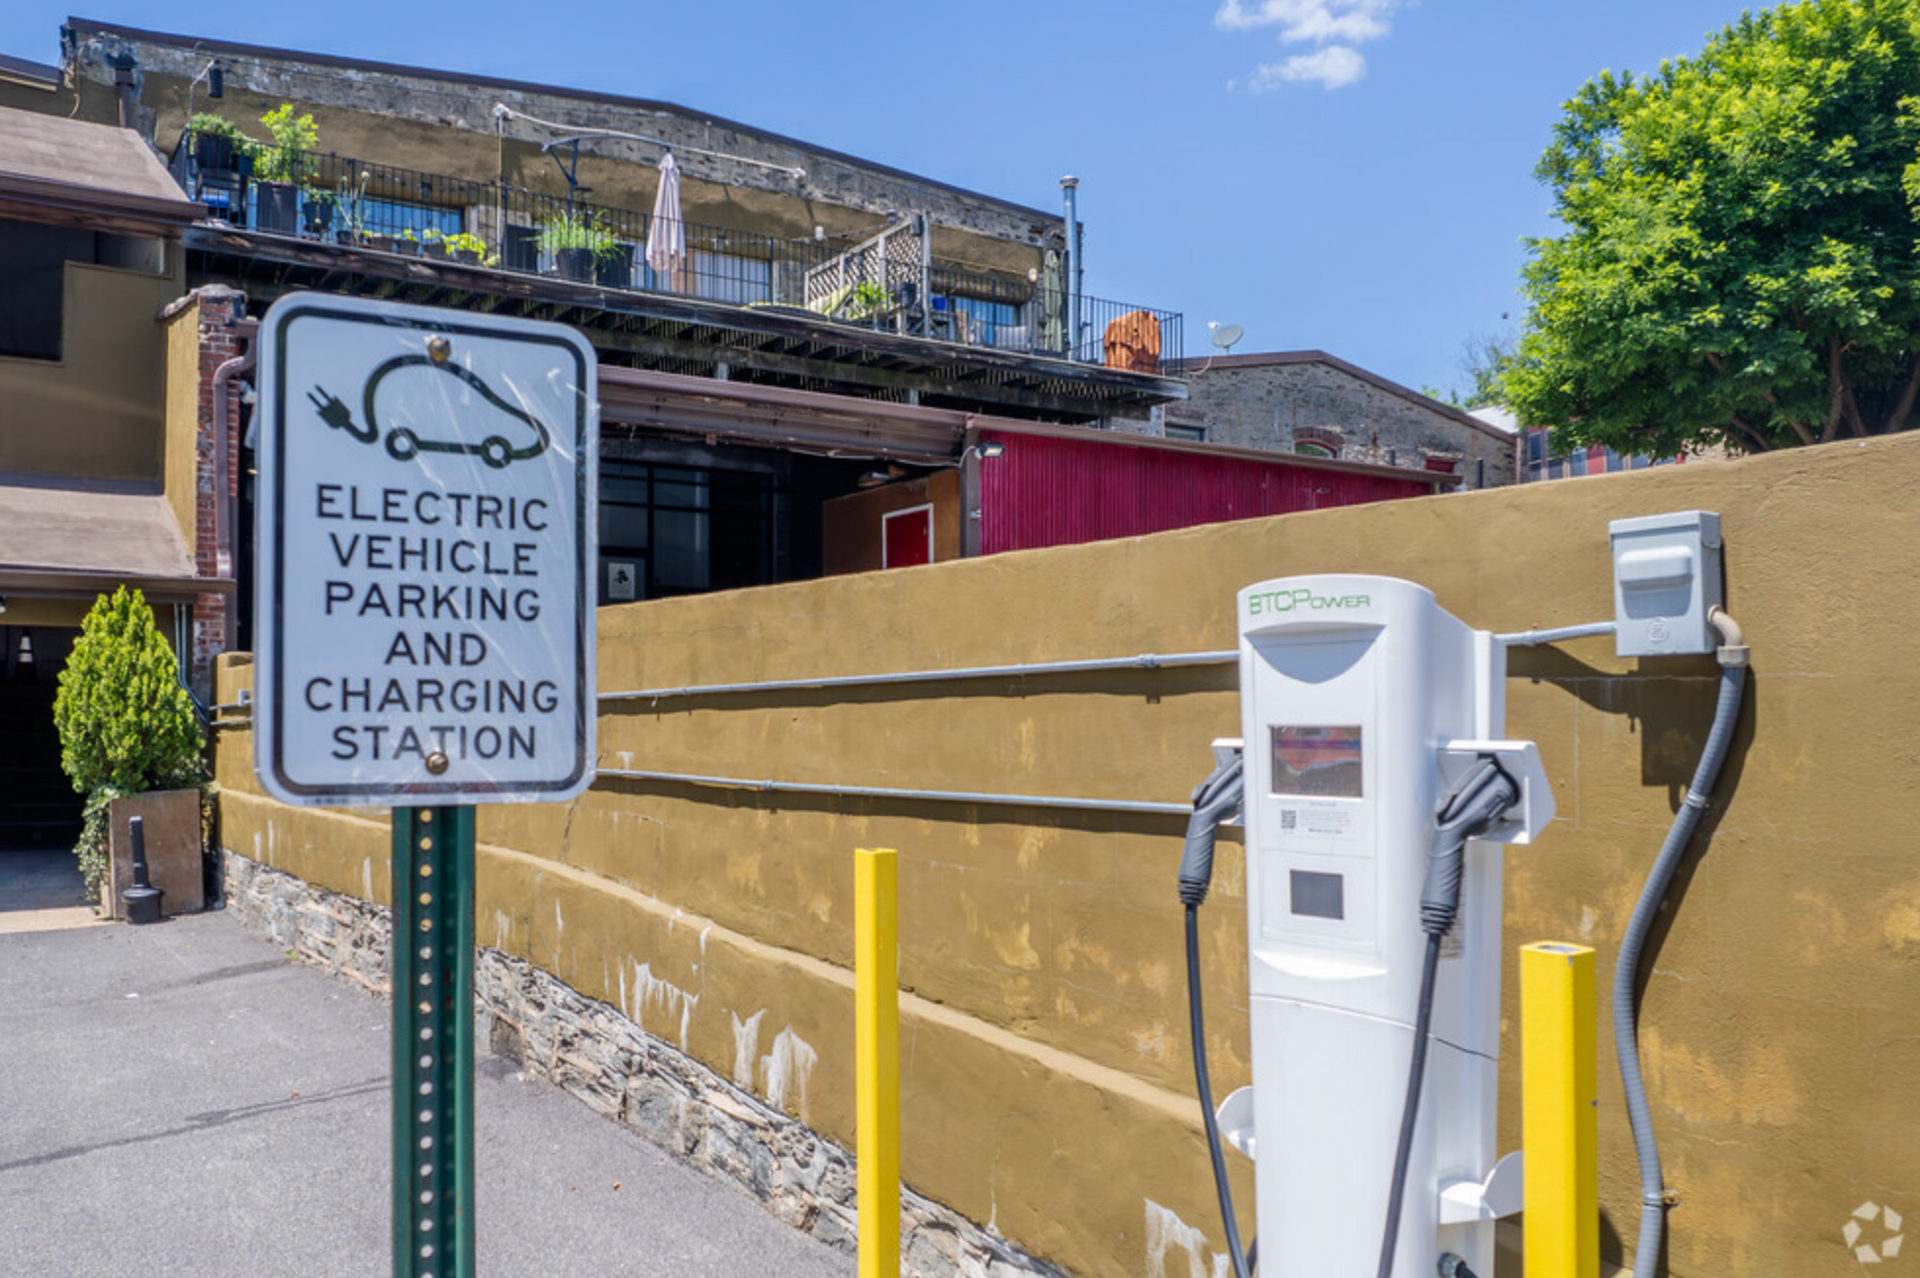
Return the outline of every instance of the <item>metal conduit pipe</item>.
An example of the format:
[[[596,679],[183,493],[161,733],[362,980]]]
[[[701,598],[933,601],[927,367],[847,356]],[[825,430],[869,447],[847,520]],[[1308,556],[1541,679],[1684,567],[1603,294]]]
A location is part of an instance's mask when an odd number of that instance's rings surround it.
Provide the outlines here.
[[[701,696],[982,679],[1126,669],[1149,669],[1237,663],[1239,655],[1235,650],[1170,654],[1140,654],[1136,656],[949,669],[656,688],[599,693],[599,701],[656,700]]]
[[[1580,638],[1614,634],[1617,630],[1617,621],[1605,621],[1552,629],[1502,633],[1494,635],[1497,641],[1507,646],[1536,646]]]
[[[668,782],[774,793],[814,794],[841,797],[862,797],[1010,806],[1019,806],[1191,816],[1191,804],[1146,801],[858,786],[766,780],[642,770],[599,768],[596,777]]]
[[[225,361],[215,370],[212,384],[214,451],[214,467],[217,475],[214,497],[216,575],[222,579],[231,579],[233,574],[232,539],[234,494],[230,489],[231,381],[238,374],[252,369],[256,354],[250,344],[248,352]]]

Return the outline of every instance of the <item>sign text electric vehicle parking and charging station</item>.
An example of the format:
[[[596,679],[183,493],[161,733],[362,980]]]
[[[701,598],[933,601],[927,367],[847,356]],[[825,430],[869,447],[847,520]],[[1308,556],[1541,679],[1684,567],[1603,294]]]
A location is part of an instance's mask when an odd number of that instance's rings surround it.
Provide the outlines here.
[[[595,763],[593,565],[597,478],[596,357],[580,334],[556,325],[351,298],[293,294],[274,304],[261,324],[255,716],[255,770],[266,791],[289,804],[384,806],[393,808],[393,1250],[395,1278],[470,1278],[474,1271],[472,1108],[474,803],[566,801],[590,785]]]
[[[569,329],[351,299],[295,296],[273,307],[264,326],[259,513],[261,526],[256,758],[262,782],[278,798],[298,804],[567,798],[585,786],[593,759],[592,632],[588,547],[593,535],[592,352]]]

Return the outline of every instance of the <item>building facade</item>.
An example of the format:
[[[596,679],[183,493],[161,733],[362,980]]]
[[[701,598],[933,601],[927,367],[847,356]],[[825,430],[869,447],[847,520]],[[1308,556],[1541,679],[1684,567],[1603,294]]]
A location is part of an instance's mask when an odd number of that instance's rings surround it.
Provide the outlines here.
[[[1437,471],[1455,476],[1458,486],[1473,489],[1502,486],[1516,480],[1513,433],[1320,350],[1218,356],[1184,361],[1178,369],[1189,380],[1189,397],[1164,409],[1164,431],[1170,437],[1268,451]]]

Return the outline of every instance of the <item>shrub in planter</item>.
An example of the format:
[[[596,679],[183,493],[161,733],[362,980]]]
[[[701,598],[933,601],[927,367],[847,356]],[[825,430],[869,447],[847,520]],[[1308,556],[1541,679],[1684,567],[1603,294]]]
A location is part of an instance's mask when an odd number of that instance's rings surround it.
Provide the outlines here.
[[[241,168],[241,161],[254,155],[257,144],[243,133],[237,125],[221,116],[204,112],[193,115],[186,126],[192,140],[195,163],[201,172],[234,171]]]
[[[275,140],[258,154],[255,167],[257,182],[257,222],[260,229],[294,234],[298,224],[298,187],[311,176],[313,162],[310,154],[318,144],[317,128],[311,113],[294,117],[292,104],[287,103],[260,118]]]
[[[488,256],[488,247],[484,239],[477,235],[462,232],[445,237],[444,246],[448,256],[453,260],[468,264],[482,264]]]
[[[54,712],[62,750],[62,766],[77,791],[88,796],[82,836],[75,850],[90,894],[97,896],[108,873],[109,810],[113,800],[152,791],[202,787],[206,780],[203,737],[189,696],[178,680],[176,662],[140,592],[122,586],[110,597],[102,596],[88,615],[59,680]]]
[[[616,237],[589,214],[567,211],[549,218],[542,224],[538,236],[538,251],[552,257],[557,274],[569,279],[585,282],[593,281],[595,263],[613,254],[617,244]]]

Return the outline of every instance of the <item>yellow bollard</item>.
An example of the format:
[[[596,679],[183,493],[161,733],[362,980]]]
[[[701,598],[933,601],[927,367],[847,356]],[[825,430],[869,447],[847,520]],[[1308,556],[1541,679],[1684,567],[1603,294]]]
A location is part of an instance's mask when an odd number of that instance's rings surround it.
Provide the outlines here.
[[[1599,1230],[1597,1199],[1597,1123],[1594,950],[1586,947],[1552,943],[1523,945],[1520,956],[1522,1107],[1524,1162],[1524,1269],[1529,1278],[1599,1278]]]
[[[897,936],[897,853],[892,849],[857,849],[855,855],[856,1081],[856,1132],[859,1278],[900,1278],[900,1144]]]

